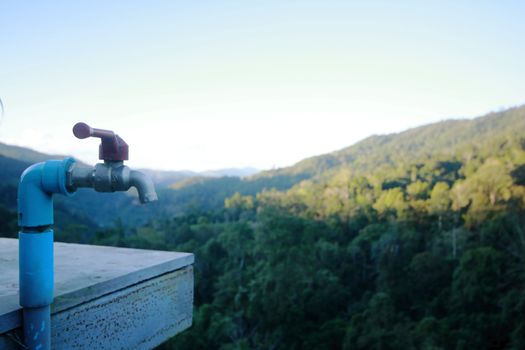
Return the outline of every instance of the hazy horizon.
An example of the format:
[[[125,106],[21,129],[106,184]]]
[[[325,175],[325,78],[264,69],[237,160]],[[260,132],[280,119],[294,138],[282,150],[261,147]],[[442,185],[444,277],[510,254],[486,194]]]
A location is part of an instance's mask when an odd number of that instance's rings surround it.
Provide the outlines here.
[[[212,173],[212,172],[228,170],[237,170],[241,171],[246,170],[254,173],[292,166],[305,159],[313,157],[319,156],[338,151],[345,148],[352,146],[372,136],[380,136],[403,133],[403,132],[423,126],[434,124],[447,121],[460,120],[470,120],[487,115],[489,114],[523,106],[524,104],[521,105],[502,107],[487,112],[477,116],[467,117],[457,117],[445,118],[432,122],[411,126],[405,129],[388,133],[376,133],[368,135],[363,138],[356,141],[341,148],[335,149],[327,152],[309,155],[304,158],[299,159],[291,163],[279,167],[275,166],[271,168],[258,168],[254,166],[247,165],[243,166],[227,166],[219,168],[194,169],[182,168],[162,168],[140,167],[143,169],[147,169],[152,171],[171,172],[192,172],[202,174],[209,172]],[[22,147],[31,149],[32,150],[43,153],[49,153],[29,146],[14,144],[9,144],[9,145]],[[90,161],[74,156],[76,155],[65,153],[56,153],[56,155],[68,156],[72,156],[86,163],[90,163]],[[91,162],[94,163],[99,161],[97,160]]]
[[[88,163],[97,162],[97,140],[76,140],[70,132],[75,122],[83,121],[95,127],[114,130],[130,144],[130,165],[149,169],[202,171],[214,169],[254,167],[261,170],[289,166],[303,159],[347,147],[373,134],[387,134],[450,118],[470,118],[524,103],[525,49],[519,42],[525,33],[525,25],[519,16],[525,9],[525,4],[519,2],[466,4],[434,1],[418,4],[407,2],[298,2],[276,1],[246,3],[237,1],[203,2],[196,4],[157,1],[140,3],[94,1],[87,4],[56,1],[51,3],[5,3],[0,6],[0,63],[0,96],[5,106],[5,115],[0,125],[0,141],[49,153],[70,154]]]

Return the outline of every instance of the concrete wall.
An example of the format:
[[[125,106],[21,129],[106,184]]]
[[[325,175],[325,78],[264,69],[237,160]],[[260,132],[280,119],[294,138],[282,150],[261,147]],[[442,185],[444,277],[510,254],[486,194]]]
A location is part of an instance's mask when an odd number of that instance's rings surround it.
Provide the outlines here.
[[[150,349],[160,344],[190,326],[192,322],[193,290],[194,281],[193,276],[193,267],[190,265],[175,271],[169,272],[86,302],[58,312],[52,315],[52,349]],[[21,338],[19,329],[0,335],[0,349],[12,350],[17,349],[24,349],[16,341]]]

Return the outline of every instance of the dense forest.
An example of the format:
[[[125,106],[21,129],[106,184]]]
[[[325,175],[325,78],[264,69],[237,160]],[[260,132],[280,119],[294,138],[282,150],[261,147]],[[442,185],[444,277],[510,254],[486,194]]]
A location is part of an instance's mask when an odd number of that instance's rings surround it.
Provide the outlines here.
[[[447,121],[410,130],[399,134],[372,137],[341,151],[304,160],[292,167],[265,172],[242,180],[237,178],[187,179],[159,190],[161,201],[149,209],[141,222],[127,220],[128,211],[110,225],[97,227],[82,216],[79,208],[72,210],[65,201],[58,201],[57,238],[63,241],[192,252],[196,255],[194,326],[162,345],[160,349],[525,349],[525,149],[525,106],[470,120]],[[1,192],[4,206],[0,208],[0,232],[7,237],[16,235],[16,216],[13,211],[11,189]],[[128,196],[110,204],[116,207],[135,200]]]

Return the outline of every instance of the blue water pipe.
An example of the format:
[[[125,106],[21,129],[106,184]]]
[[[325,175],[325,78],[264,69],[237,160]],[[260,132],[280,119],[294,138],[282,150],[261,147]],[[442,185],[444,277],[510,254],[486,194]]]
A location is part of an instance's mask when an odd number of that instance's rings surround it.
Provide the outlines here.
[[[53,302],[54,282],[53,235],[52,226],[54,222],[53,207],[53,194],[57,193],[69,196],[74,192],[67,189],[66,184],[67,172],[75,162],[71,157],[63,160],[52,160],[32,165],[23,172],[18,189],[18,223],[21,228],[19,235],[19,266],[20,304],[23,308],[23,324],[25,345],[30,349],[41,350],[51,349],[51,333],[50,306]]]
[[[92,167],[79,166],[72,157],[61,160],[51,160],[35,164],[26,169],[21,176],[18,191],[18,223],[21,229],[19,235],[19,268],[20,304],[23,308],[24,345],[31,350],[51,350],[51,324],[50,307],[53,301],[54,285],[53,232],[52,226],[54,222],[53,207],[53,194],[61,194],[67,196],[73,195],[77,188],[92,188],[98,192],[126,191],[131,187],[136,187],[141,204],[157,201],[157,195],[153,183],[149,177],[138,171],[132,170],[123,164],[128,158],[128,144],[110,130],[94,129],[83,123],[77,123],[72,130],[77,138],[97,137],[101,139],[99,150],[99,159],[105,161]]]

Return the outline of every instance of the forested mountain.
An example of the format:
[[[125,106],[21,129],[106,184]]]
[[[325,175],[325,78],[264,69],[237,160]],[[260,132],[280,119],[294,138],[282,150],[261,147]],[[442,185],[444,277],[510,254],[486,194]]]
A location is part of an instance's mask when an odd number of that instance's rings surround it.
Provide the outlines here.
[[[195,252],[197,258],[196,309],[194,327],[177,337],[163,348],[192,349],[220,348],[225,349],[272,348],[283,349],[525,349],[525,137],[525,111],[522,107],[471,121],[444,122],[394,135],[373,137],[343,151],[307,160],[293,167],[262,175],[311,177],[286,191],[263,191],[254,196],[235,195],[226,199],[222,210],[174,218],[146,233],[137,232],[136,238],[145,242]]]
[[[160,201],[154,205],[138,207],[131,196],[124,196],[122,202],[108,200],[95,193],[89,206],[119,213],[121,219],[109,228],[91,229],[86,224],[63,226],[58,237],[63,240],[132,247],[189,251],[196,254],[196,272],[194,326],[163,345],[161,349],[513,349],[525,349],[525,159],[525,106],[470,120],[445,121],[390,135],[371,137],[343,150],[307,159],[291,167],[266,172],[247,178],[190,178],[159,190]],[[13,231],[15,217],[3,210],[0,229]],[[88,211],[59,200],[58,205],[79,215]],[[142,224],[134,220],[141,209]]]
[[[340,152],[307,160],[293,167],[263,174],[267,176],[311,176],[287,191],[264,191],[254,196],[235,195],[225,200],[222,219],[210,213],[174,219],[169,223],[155,227],[156,238],[175,249],[195,251],[197,258],[196,310],[194,327],[171,342],[176,349],[236,348],[329,349],[525,349],[525,127],[525,108],[521,107],[470,121],[450,121],[419,128],[395,135],[373,137]]]
[[[264,190],[275,189],[280,191],[287,190],[304,180],[325,181],[342,170],[352,176],[363,175],[379,169],[416,161],[425,162],[452,154],[462,148],[474,148],[490,140],[505,139],[508,134],[518,134],[525,129],[524,106],[470,120],[451,120],[424,126],[396,134],[373,136],[345,149],[328,154],[306,159],[290,167],[265,172],[242,178],[228,175],[235,174],[249,174],[254,169],[229,169],[199,173],[188,171],[166,171],[142,170],[154,179],[158,190],[161,194],[161,201],[144,208],[136,203],[135,196],[121,193],[105,194],[97,194],[89,190],[82,190],[73,198],[57,198],[58,203],[74,214],[88,217],[97,217],[97,222],[89,226],[97,225],[108,226],[119,220],[125,226],[131,227],[161,216],[171,215],[180,216],[196,211],[215,211],[221,209],[225,199],[237,192],[243,195],[255,195]],[[49,155],[25,148],[0,144],[0,154],[5,170],[0,176],[2,187],[7,184],[16,185],[19,175],[26,166],[34,162],[49,159],[60,159],[65,156]],[[0,203],[14,210],[14,188],[5,189],[0,193],[11,193],[9,199]],[[63,226],[58,219],[59,227]]]
[[[454,154],[460,148],[474,148],[484,144],[488,140],[505,137],[510,134],[523,133],[525,129],[525,107],[521,106],[504,111],[491,113],[482,117],[469,120],[448,120],[415,128],[396,134],[370,136],[364,140],[344,149],[332,153],[309,158],[299,162],[295,166],[259,173],[256,177],[293,176],[300,176],[304,178],[309,178],[317,175],[328,176],[339,169],[345,167],[350,167],[358,174],[364,174],[379,167],[392,165],[417,159],[429,159],[436,155]]]

